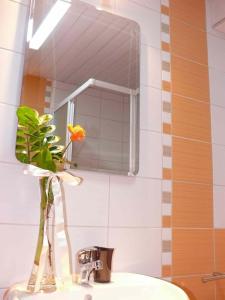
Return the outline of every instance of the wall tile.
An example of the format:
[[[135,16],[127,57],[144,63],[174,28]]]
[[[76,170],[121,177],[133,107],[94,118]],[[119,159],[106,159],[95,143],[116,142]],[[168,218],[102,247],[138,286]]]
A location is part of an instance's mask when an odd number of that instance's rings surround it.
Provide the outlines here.
[[[18,105],[20,101],[20,96],[21,90],[20,90],[22,70],[23,68],[23,56],[19,54],[6,50],[2,49],[0,49],[0,63],[1,67],[0,72],[0,102],[4,102],[5,103],[14,105]]]
[[[0,206],[0,223],[23,224],[39,224],[39,218],[40,196],[38,178],[32,176],[24,175],[23,172],[25,165],[18,164],[18,165],[9,164],[5,164],[1,163],[0,166],[1,197]]]
[[[140,178],[135,178],[116,176],[110,176],[110,203],[109,222],[110,226],[139,226],[160,227],[161,223],[161,180],[156,180]],[[123,213],[126,211],[126,214]]]
[[[124,16],[137,22],[140,26],[141,38],[141,42],[145,44],[153,47],[160,48],[160,13],[149,9],[147,9],[143,6],[137,4],[133,1],[124,0],[122,1],[117,1],[117,7],[116,12],[120,15]]]
[[[170,0],[170,11],[171,17],[174,17],[179,19],[186,23],[203,30],[205,29],[205,1],[203,0],[197,0],[199,1],[191,0],[186,1],[174,0]]]
[[[107,226],[108,222],[108,212],[109,190],[109,176],[102,174],[87,172],[80,172],[76,171],[76,175],[80,176],[84,178],[84,180],[80,186],[73,187],[68,185],[64,184],[65,192],[66,206],[68,225],[79,226]]]
[[[211,141],[211,135],[210,112],[210,105],[207,103],[195,101],[177,95],[173,95],[172,108],[172,122],[173,126],[172,127],[172,131],[173,135],[180,136],[187,138],[201,140],[209,142]]]
[[[161,89],[161,63],[160,50],[144,45],[141,45],[141,60],[140,81],[143,86],[144,85],[150,86]]]
[[[213,195],[214,213],[214,227],[217,228],[225,228],[225,217],[224,219],[225,213],[225,186],[214,186],[213,189]]]
[[[188,295],[190,299],[191,300],[210,300],[214,299],[215,291],[215,282],[202,283],[201,277],[197,276],[194,276],[190,277],[180,277],[173,279],[173,283],[174,283],[182,288]]]
[[[72,260],[72,268],[73,272],[78,273],[78,268],[76,260],[75,262],[77,252],[81,249],[88,247],[97,246],[107,247],[107,229],[105,228],[89,227],[69,227],[68,230],[70,240]]]
[[[172,73],[173,91],[174,93],[182,96],[191,98],[202,101],[209,102],[209,87],[208,74],[208,70],[207,66],[198,64],[193,62],[182,59],[172,55]]]
[[[3,299],[3,296],[6,291],[6,289],[0,289],[0,299]]]
[[[38,226],[27,226],[5,225],[0,224],[1,245],[5,245],[2,247],[0,247],[0,254],[1,274],[5,275],[0,277],[0,287],[8,287],[17,282],[24,281],[29,278],[33,262],[35,250],[38,231]]]
[[[213,67],[225,72],[225,40],[208,34],[208,62],[210,67]]]
[[[194,27],[191,26],[186,23],[184,23],[178,19],[174,18],[170,18],[171,23],[170,27],[171,33],[172,31],[171,38],[171,50],[173,54],[184,58],[190,60],[195,61],[199,63],[207,65],[208,64],[207,49],[207,43],[206,34],[203,30],[198,30]]]
[[[211,104],[214,104],[223,107],[225,107],[225,88],[224,90],[225,82],[225,72],[222,71],[217,69],[211,68],[209,68],[210,89],[210,96]]]
[[[211,107],[212,125],[212,142],[216,144],[225,145],[225,138],[224,131],[221,129],[225,128],[225,108],[219,107],[212,105]]]
[[[173,262],[173,276],[181,275],[198,274],[205,274],[212,273],[213,269],[213,231],[209,229],[173,229],[173,240],[172,238],[173,248],[172,256]]]
[[[216,145],[214,143],[213,148],[213,183],[217,185],[224,185],[225,187],[225,148],[224,146]]]
[[[207,143],[188,140],[174,137],[173,140],[173,180],[179,180],[198,183],[203,183],[212,184],[212,173],[211,144]]]
[[[157,89],[145,86],[141,86],[140,95],[140,128],[142,129],[156,131],[161,132],[162,123],[162,119],[161,115],[162,113],[161,92],[159,89]]]
[[[0,16],[1,22],[5,25],[0,27],[0,48],[4,48],[19,52],[24,52],[24,45],[25,31],[26,21],[27,7],[18,3],[11,1],[5,0],[1,0],[1,7]]]
[[[132,2],[138,4],[139,6],[143,6],[143,7],[155,10],[159,12],[160,12],[160,1],[158,0],[129,0],[129,2]]]
[[[161,178],[162,178],[162,139],[160,134],[141,130],[140,135],[140,144],[139,165],[139,171],[138,176],[142,177]]]
[[[0,103],[0,119],[3,125],[0,128],[0,140],[5,145],[1,147],[0,148],[0,161],[13,162],[17,162],[16,158],[15,157],[15,151],[16,131],[16,126],[17,128],[16,121],[16,109],[15,107],[3,104]]]
[[[223,279],[219,280],[216,283],[216,300],[223,300],[225,296],[225,283]]]
[[[225,263],[224,259],[225,243],[225,229],[216,229],[215,232],[215,271],[218,272],[225,272]]]
[[[173,215],[172,222],[173,227],[181,227],[185,228],[189,227],[196,228],[208,228],[213,226],[213,197],[212,186],[208,185],[194,184],[175,182],[173,184],[173,196],[172,217]]]
[[[113,271],[125,271],[138,273],[146,275],[155,276],[159,277],[161,273],[161,229],[140,229],[118,228],[109,228],[109,247],[113,247],[115,248],[113,264]]]

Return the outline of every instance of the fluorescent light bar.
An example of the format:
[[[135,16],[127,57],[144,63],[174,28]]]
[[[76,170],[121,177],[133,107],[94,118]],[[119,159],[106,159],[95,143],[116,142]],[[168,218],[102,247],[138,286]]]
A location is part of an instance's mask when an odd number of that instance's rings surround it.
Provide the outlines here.
[[[33,34],[33,18],[30,18],[28,23],[27,38],[27,42],[30,42],[31,39]]]
[[[53,6],[36,31],[31,39],[28,47],[36,50],[39,49],[60,21],[63,17],[71,5],[71,1],[59,0],[57,0]]]

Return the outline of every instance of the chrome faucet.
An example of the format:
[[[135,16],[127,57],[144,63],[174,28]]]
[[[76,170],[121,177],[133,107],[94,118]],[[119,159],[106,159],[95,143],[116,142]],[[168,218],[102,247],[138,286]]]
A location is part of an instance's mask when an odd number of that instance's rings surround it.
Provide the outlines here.
[[[77,255],[77,259],[80,271],[80,275],[79,282],[80,284],[89,285],[92,272],[96,270],[101,270],[103,267],[101,260],[99,258],[99,252],[97,248],[93,247],[89,248],[85,248],[78,251]]]

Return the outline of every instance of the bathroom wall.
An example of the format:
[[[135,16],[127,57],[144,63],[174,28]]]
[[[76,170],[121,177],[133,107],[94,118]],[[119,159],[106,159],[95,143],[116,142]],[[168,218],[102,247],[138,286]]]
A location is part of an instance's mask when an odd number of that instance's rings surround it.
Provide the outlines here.
[[[225,129],[225,107],[224,103],[225,91],[225,36],[212,30],[211,0],[207,0],[207,15],[205,15],[205,0],[113,0],[109,1],[85,0],[96,5],[104,4],[107,9],[137,21],[141,27],[141,50],[140,169],[137,177],[130,177],[87,172],[76,172],[85,179],[83,184],[76,188],[65,186],[69,231],[74,255],[79,248],[97,244],[105,246],[115,247],[114,270],[121,271],[129,271],[161,277],[171,280],[184,288],[189,294],[192,300],[221,300],[225,298],[225,285],[223,281],[203,284],[200,278],[215,271],[225,271],[224,261],[225,245]],[[1,292],[14,282],[27,279],[30,273],[37,235],[39,200],[37,179],[23,175],[23,166],[15,160],[14,153],[16,122],[15,112],[19,101],[23,59],[23,36],[26,13],[26,0],[0,0],[0,20],[4,26],[0,26],[0,136],[1,143],[0,152],[0,281]]]
[[[218,1],[211,1],[207,0],[207,29],[208,51],[209,76],[210,82],[211,115],[212,131],[212,143],[213,165],[213,198],[214,212],[213,216],[215,232],[214,230],[215,254],[215,270],[218,272],[225,272],[224,256],[225,250],[225,172],[225,62],[225,33],[213,30],[212,25],[220,14],[224,16],[225,4]],[[221,280],[216,283],[216,292],[217,300],[225,299],[225,284],[224,280]],[[218,4],[222,4],[223,8],[218,6]]]
[[[88,172],[78,172],[84,179],[83,185],[75,188],[66,187],[67,206],[69,230],[74,254],[80,248],[92,245],[102,245],[115,247],[114,270],[123,271],[131,271],[156,276],[161,276],[161,196],[162,174],[161,76],[160,13],[160,1],[156,0],[147,1],[143,0],[135,1],[113,1],[113,9],[123,15],[134,19],[140,23],[142,33],[141,42],[141,93],[140,152],[140,170],[137,177],[131,177],[111,175]],[[0,254],[0,287],[2,291],[15,282],[27,279],[30,273],[37,235],[37,229],[39,214],[39,193],[37,179],[23,175],[23,166],[15,160],[14,152],[16,123],[16,118],[15,114],[19,101],[23,59],[23,47],[26,12],[26,0],[0,0],[0,18],[1,22],[0,31],[0,136],[1,143],[0,152],[0,237],[1,241]]]

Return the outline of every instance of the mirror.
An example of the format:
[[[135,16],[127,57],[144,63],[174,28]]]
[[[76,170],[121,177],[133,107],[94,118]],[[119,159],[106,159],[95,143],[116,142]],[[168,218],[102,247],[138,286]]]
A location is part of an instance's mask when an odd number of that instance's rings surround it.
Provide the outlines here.
[[[72,161],[71,168],[132,175],[136,174],[138,170],[139,121],[140,55],[140,30],[137,23],[125,18],[96,8],[86,2],[75,0],[38,0],[31,3],[28,27],[28,40],[26,47],[21,97],[21,104],[37,109],[39,113],[54,113],[54,121],[57,128],[57,134],[62,137],[60,144],[66,144],[69,140],[67,129],[67,123],[79,124],[86,129],[87,137],[82,143],[73,142],[68,152],[68,160]]]

